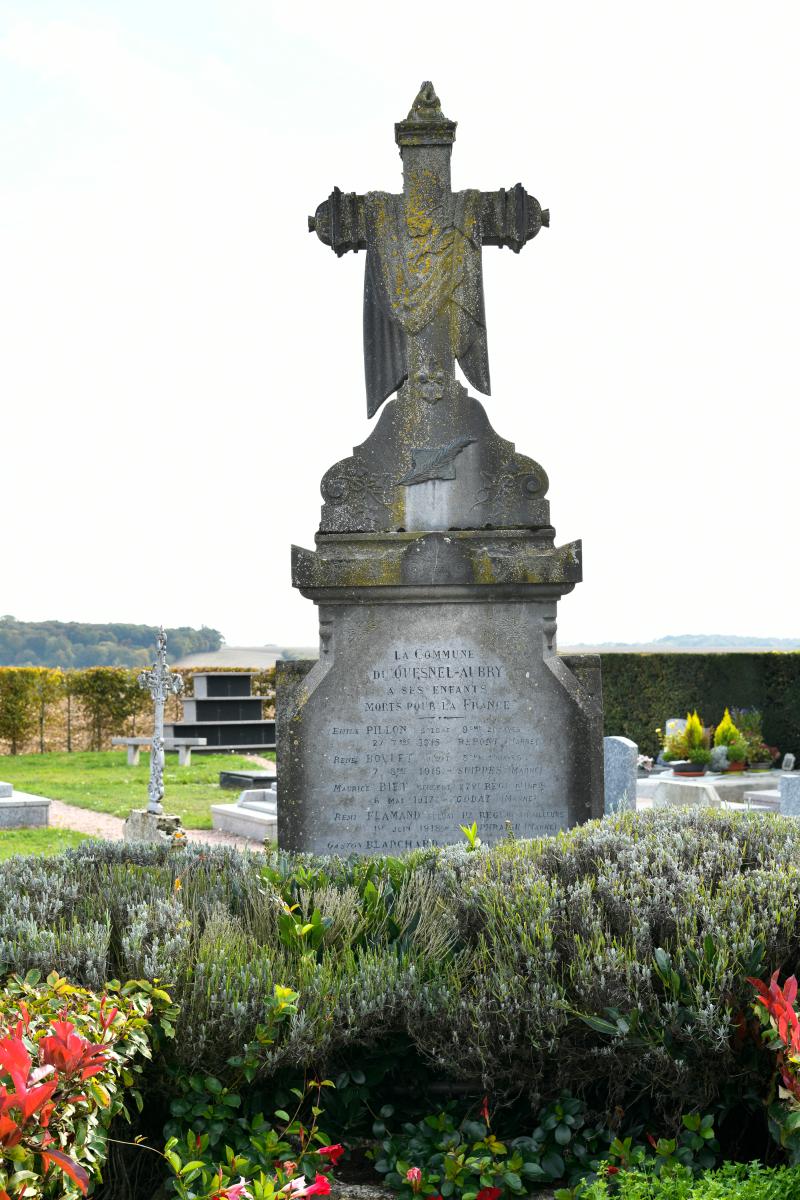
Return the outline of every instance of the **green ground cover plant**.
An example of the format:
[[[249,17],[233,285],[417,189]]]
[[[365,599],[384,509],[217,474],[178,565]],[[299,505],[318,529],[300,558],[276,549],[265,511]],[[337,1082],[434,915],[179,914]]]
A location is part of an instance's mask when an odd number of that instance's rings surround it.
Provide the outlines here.
[[[18,790],[41,795],[89,810],[126,818],[133,808],[146,806],[149,771],[149,750],[143,750],[138,767],[127,766],[126,751],[33,754],[2,757],[0,774]],[[164,777],[167,812],[179,814],[185,828],[209,830],[212,826],[210,807],[214,803],[232,802],[235,796],[219,789],[218,779],[220,770],[253,769],[253,764],[239,755],[193,755],[190,767],[178,767],[176,752],[166,754]],[[272,752],[264,756],[275,760]]]
[[[792,1167],[768,1168],[757,1162],[749,1164],[726,1164],[717,1170],[708,1172],[696,1179],[689,1171],[681,1170],[670,1176],[658,1177],[647,1171],[633,1171],[610,1176],[574,1189],[560,1189],[555,1192],[556,1200],[677,1200],[800,1200],[800,1168]]]
[[[60,853],[67,849],[76,847],[87,840],[87,835],[73,831],[53,828],[27,828],[0,831],[0,860],[16,855],[42,854],[51,855]]]

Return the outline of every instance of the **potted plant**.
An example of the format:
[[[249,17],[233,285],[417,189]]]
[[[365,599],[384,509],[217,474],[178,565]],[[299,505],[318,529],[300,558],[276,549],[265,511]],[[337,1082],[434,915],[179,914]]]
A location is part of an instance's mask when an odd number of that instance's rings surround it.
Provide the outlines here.
[[[686,777],[696,777],[704,775],[711,758],[709,746],[709,735],[696,711],[687,715],[686,726],[682,732],[674,734],[667,738],[664,751],[664,759],[671,764],[674,773]]]
[[[723,746],[727,749],[728,771],[743,771],[747,755],[747,745],[740,731],[734,723],[727,707],[726,707],[723,717],[714,731],[714,743],[715,747]]]
[[[743,771],[745,769],[748,751],[747,744],[743,738],[740,738],[727,745],[728,763],[727,772]]]
[[[762,726],[762,713],[756,709],[734,709],[732,715],[733,720],[747,746],[747,769],[751,771],[766,771],[770,770],[779,754],[777,749],[766,744],[763,737]]]
[[[766,772],[773,768],[775,760],[779,755],[779,751],[773,747],[769,747],[762,741],[748,746],[747,765],[747,770],[758,772]]]

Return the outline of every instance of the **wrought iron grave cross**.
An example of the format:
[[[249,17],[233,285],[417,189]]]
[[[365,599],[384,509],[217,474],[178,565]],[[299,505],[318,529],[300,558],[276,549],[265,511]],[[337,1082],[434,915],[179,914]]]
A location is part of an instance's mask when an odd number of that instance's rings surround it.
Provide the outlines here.
[[[164,702],[171,694],[178,695],[183,691],[183,680],[179,674],[170,673],[166,657],[167,636],[162,626],[158,636],[158,649],[156,662],[150,670],[140,672],[137,681],[140,687],[149,691],[154,703],[154,730],[151,744],[150,777],[148,788],[148,812],[158,815],[162,814],[163,810],[161,802],[164,794],[163,775],[164,761]]]

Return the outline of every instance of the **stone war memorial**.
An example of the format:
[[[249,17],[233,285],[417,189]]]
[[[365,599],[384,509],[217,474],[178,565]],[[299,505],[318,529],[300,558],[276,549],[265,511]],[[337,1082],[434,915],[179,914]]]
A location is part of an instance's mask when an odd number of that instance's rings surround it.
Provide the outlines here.
[[[492,192],[451,190],[450,161],[457,123],[444,116],[432,83],[424,83],[406,119],[394,126],[403,168],[403,192],[330,193],[308,225],[337,256],[366,249],[363,327],[367,415],[381,414],[370,436],[323,476],[321,520],[314,551],[292,547],[292,584],[319,607],[320,660],[280,665],[277,699],[278,835],[280,847],[323,854],[400,853],[419,846],[460,841],[459,826],[476,822],[481,840],[548,835],[603,812],[602,702],[599,658],[557,654],[556,603],[581,580],[581,542],[556,547],[545,469],[495,432],[481,403],[456,378],[455,363],[475,392],[490,395],[490,380],[482,276],[483,247],[508,247],[517,253],[549,223],[549,213],[520,185]],[[518,383],[520,405],[529,403],[530,379]]]

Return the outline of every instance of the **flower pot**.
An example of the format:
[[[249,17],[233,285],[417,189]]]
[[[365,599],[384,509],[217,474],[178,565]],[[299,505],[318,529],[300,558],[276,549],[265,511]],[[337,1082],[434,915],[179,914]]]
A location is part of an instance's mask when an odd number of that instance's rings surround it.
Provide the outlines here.
[[[739,762],[729,762],[726,769],[728,773],[735,772],[742,772],[745,768],[745,761]]]
[[[707,769],[705,764],[696,763],[686,760],[679,760],[671,763],[672,768],[674,773],[683,777],[698,777],[704,775]]]
[[[771,770],[773,765],[771,761],[766,762],[755,762],[749,763],[747,769],[751,772],[765,773]]]

